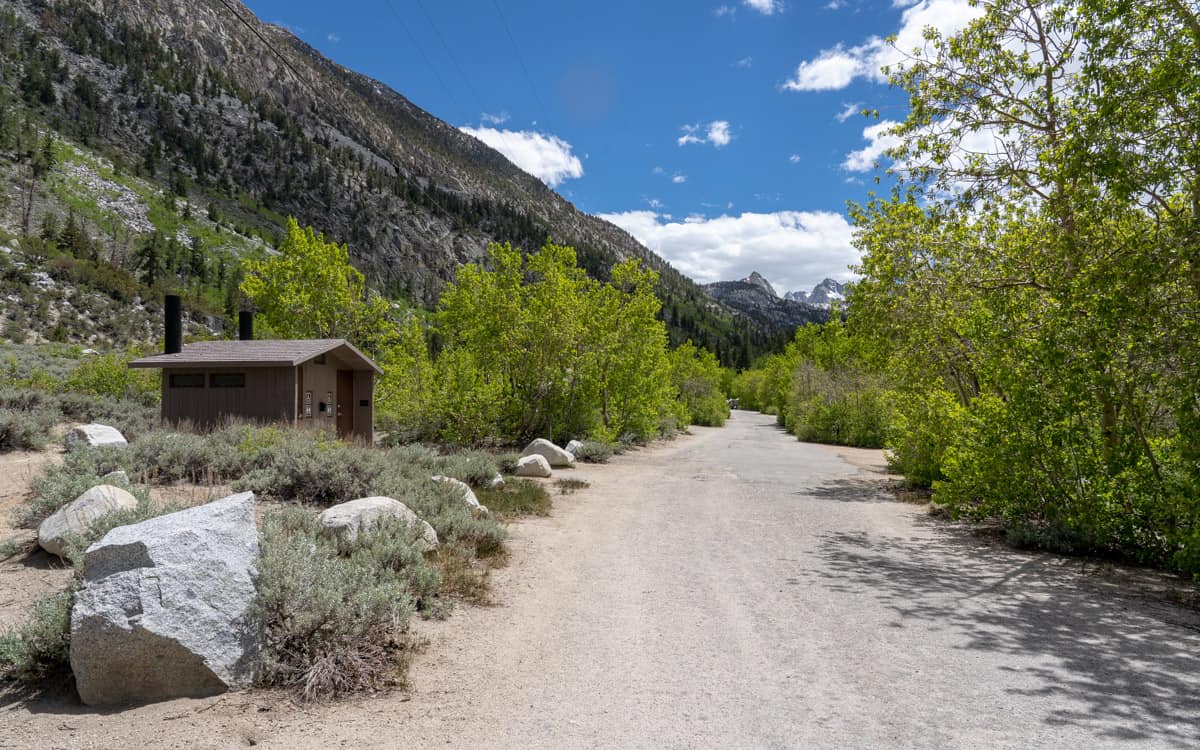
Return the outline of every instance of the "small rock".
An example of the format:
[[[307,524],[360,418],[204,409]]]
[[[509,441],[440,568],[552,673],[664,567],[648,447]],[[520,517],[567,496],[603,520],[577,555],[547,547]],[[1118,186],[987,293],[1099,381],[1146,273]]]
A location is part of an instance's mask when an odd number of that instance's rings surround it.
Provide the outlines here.
[[[116,470],[106,474],[100,478],[100,481],[105,484],[128,487],[130,483],[128,476],[124,470]]]
[[[488,489],[494,489],[503,488],[505,485],[505,481],[502,475],[498,471],[488,482],[486,485]]]
[[[541,438],[537,438],[530,443],[522,453],[522,457],[534,455],[539,455],[546,459],[549,465],[554,468],[567,467],[573,467],[575,462],[574,456],[567,451],[557,446],[548,440]]]
[[[565,450],[575,456],[583,445],[581,441],[577,440],[572,440],[567,443]]]
[[[109,705],[187,697],[203,697],[250,686],[261,645],[261,634],[248,615],[256,595],[258,546],[253,493],[247,492],[131,525],[114,528],[85,552],[82,588],[78,591],[71,616],[70,660],[80,698],[86,705]]]
[[[459,491],[466,505],[470,507],[472,511],[477,512],[483,515],[490,515],[486,506],[481,505],[469,485],[457,479],[440,475],[431,476],[432,481],[440,483],[445,483]]]
[[[85,532],[96,520],[117,510],[131,510],[137,507],[138,499],[124,489],[106,483],[92,487],[42,521],[38,529],[38,544],[49,553],[60,556],[64,556],[66,537],[70,534]]]
[[[546,478],[551,476],[552,472],[550,464],[544,456],[537,454],[522,457],[518,460],[514,474],[519,477],[537,477]]]
[[[68,449],[82,445],[93,446],[110,445],[124,447],[128,445],[124,436],[116,428],[106,425],[94,423],[75,427],[66,437],[64,442]]]
[[[404,504],[392,498],[376,496],[349,501],[333,506],[322,512],[317,518],[325,533],[346,543],[352,543],[357,540],[359,534],[370,529],[379,518],[388,516],[402,519],[410,525],[417,525],[421,530],[421,548],[426,552],[436,548],[439,543],[436,531]]]

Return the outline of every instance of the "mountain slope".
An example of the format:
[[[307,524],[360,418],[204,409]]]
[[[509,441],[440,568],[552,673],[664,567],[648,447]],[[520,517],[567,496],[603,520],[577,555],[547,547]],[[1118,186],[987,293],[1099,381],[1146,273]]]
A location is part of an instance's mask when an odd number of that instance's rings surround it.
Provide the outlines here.
[[[715,282],[703,285],[704,291],[714,299],[780,335],[790,338],[796,327],[802,325],[827,322],[829,315],[829,305],[813,304],[804,300],[796,300],[792,298],[795,293],[790,293],[784,298],[780,298],[766,279],[754,271],[750,276],[742,280]]]
[[[132,173],[206,212],[244,237],[276,237],[285,216],[292,215],[350,246],[353,261],[384,291],[429,306],[460,264],[479,260],[491,240],[537,248],[547,237],[576,247],[582,267],[602,279],[614,262],[635,257],[661,273],[664,314],[676,342],[688,337],[718,352],[726,363],[744,364],[770,343],[765,329],[706,297],[699,288],[616,226],[585,214],[481,142],[428,114],[383,84],[335,64],[285,30],[260,22],[236,0],[11,0],[0,13],[0,79],[10,120],[31,117],[112,164],[114,173]],[[129,228],[128,217],[90,206],[77,207],[94,234],[117,221],[140,236],[147,228]],[[18,146],[9,149],[11,169],[17,172],[36,158]],[[10,214],[7,223],[21,235],[32,231],[28,217]],[[33,225],[47,206],[32,211]]]

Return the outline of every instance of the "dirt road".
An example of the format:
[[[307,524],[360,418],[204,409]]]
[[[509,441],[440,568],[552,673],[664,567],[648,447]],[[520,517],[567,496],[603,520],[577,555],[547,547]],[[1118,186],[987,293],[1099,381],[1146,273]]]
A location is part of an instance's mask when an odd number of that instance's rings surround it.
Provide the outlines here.
[[[275,694],[247,693],[200,701],[176,701],[109,714],[93,714],[62,700],[0,708],[0,747],[237,747],[252,743],[271,748],[379,747],[620,748],[1195,747],[1200,743],[1200,625],[1191,611],[1132,593],[1127,580],[1099,574],[1077,560],[1014,552],[928,518],[924,507],[893,502],[882,490],[880,453],[799,444],[761,415],[738,411],[728,425],[573,472],[592,487],[557,501],[555,516],[514,525],[512,564],[498,573],[495,607],[459,609],[447,622],[422,625],[430,647],[414,664],[409,692],[316,708],[299,708]]]

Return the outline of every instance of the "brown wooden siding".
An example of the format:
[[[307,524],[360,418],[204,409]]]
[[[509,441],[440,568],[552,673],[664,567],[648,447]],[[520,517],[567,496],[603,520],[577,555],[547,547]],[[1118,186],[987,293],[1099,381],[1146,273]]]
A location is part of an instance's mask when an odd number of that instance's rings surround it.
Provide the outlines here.
[[[374,372],[361,370],[354,373],[353,434],[355,439],[364,441],[369,444],[373,443],[374,437],[373,406],[373,398]],[[365,402],[367,406],[361,406]]]
[[[162,418],[167,423],[189,422],[200,428],[211,428],[230,418],[261,422],[292,422],[295,417],[295,367],[253,367],[247,368],[225,367],[209,369],[173,368],[164,372],[162,390]],[[210,380],[213,373],[231,374],[240,373],[245,375],[245,385],[240,387],[211,388]],[[204,387],[171,387],[171,377],[178,374],[201,374],[205,376]]]

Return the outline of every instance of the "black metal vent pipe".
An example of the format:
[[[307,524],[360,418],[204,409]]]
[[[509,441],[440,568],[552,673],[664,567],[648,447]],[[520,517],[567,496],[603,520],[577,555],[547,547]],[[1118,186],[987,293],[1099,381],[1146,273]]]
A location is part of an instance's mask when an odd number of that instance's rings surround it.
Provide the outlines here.
[[[238,340],[247,341],[253,340],[253,312],[249,311],[240,311],[238,317]]]
[[[166,295],[164,302],[164,354],[172,354],[181,352],[182,344],[182,298],[178,295]]]

